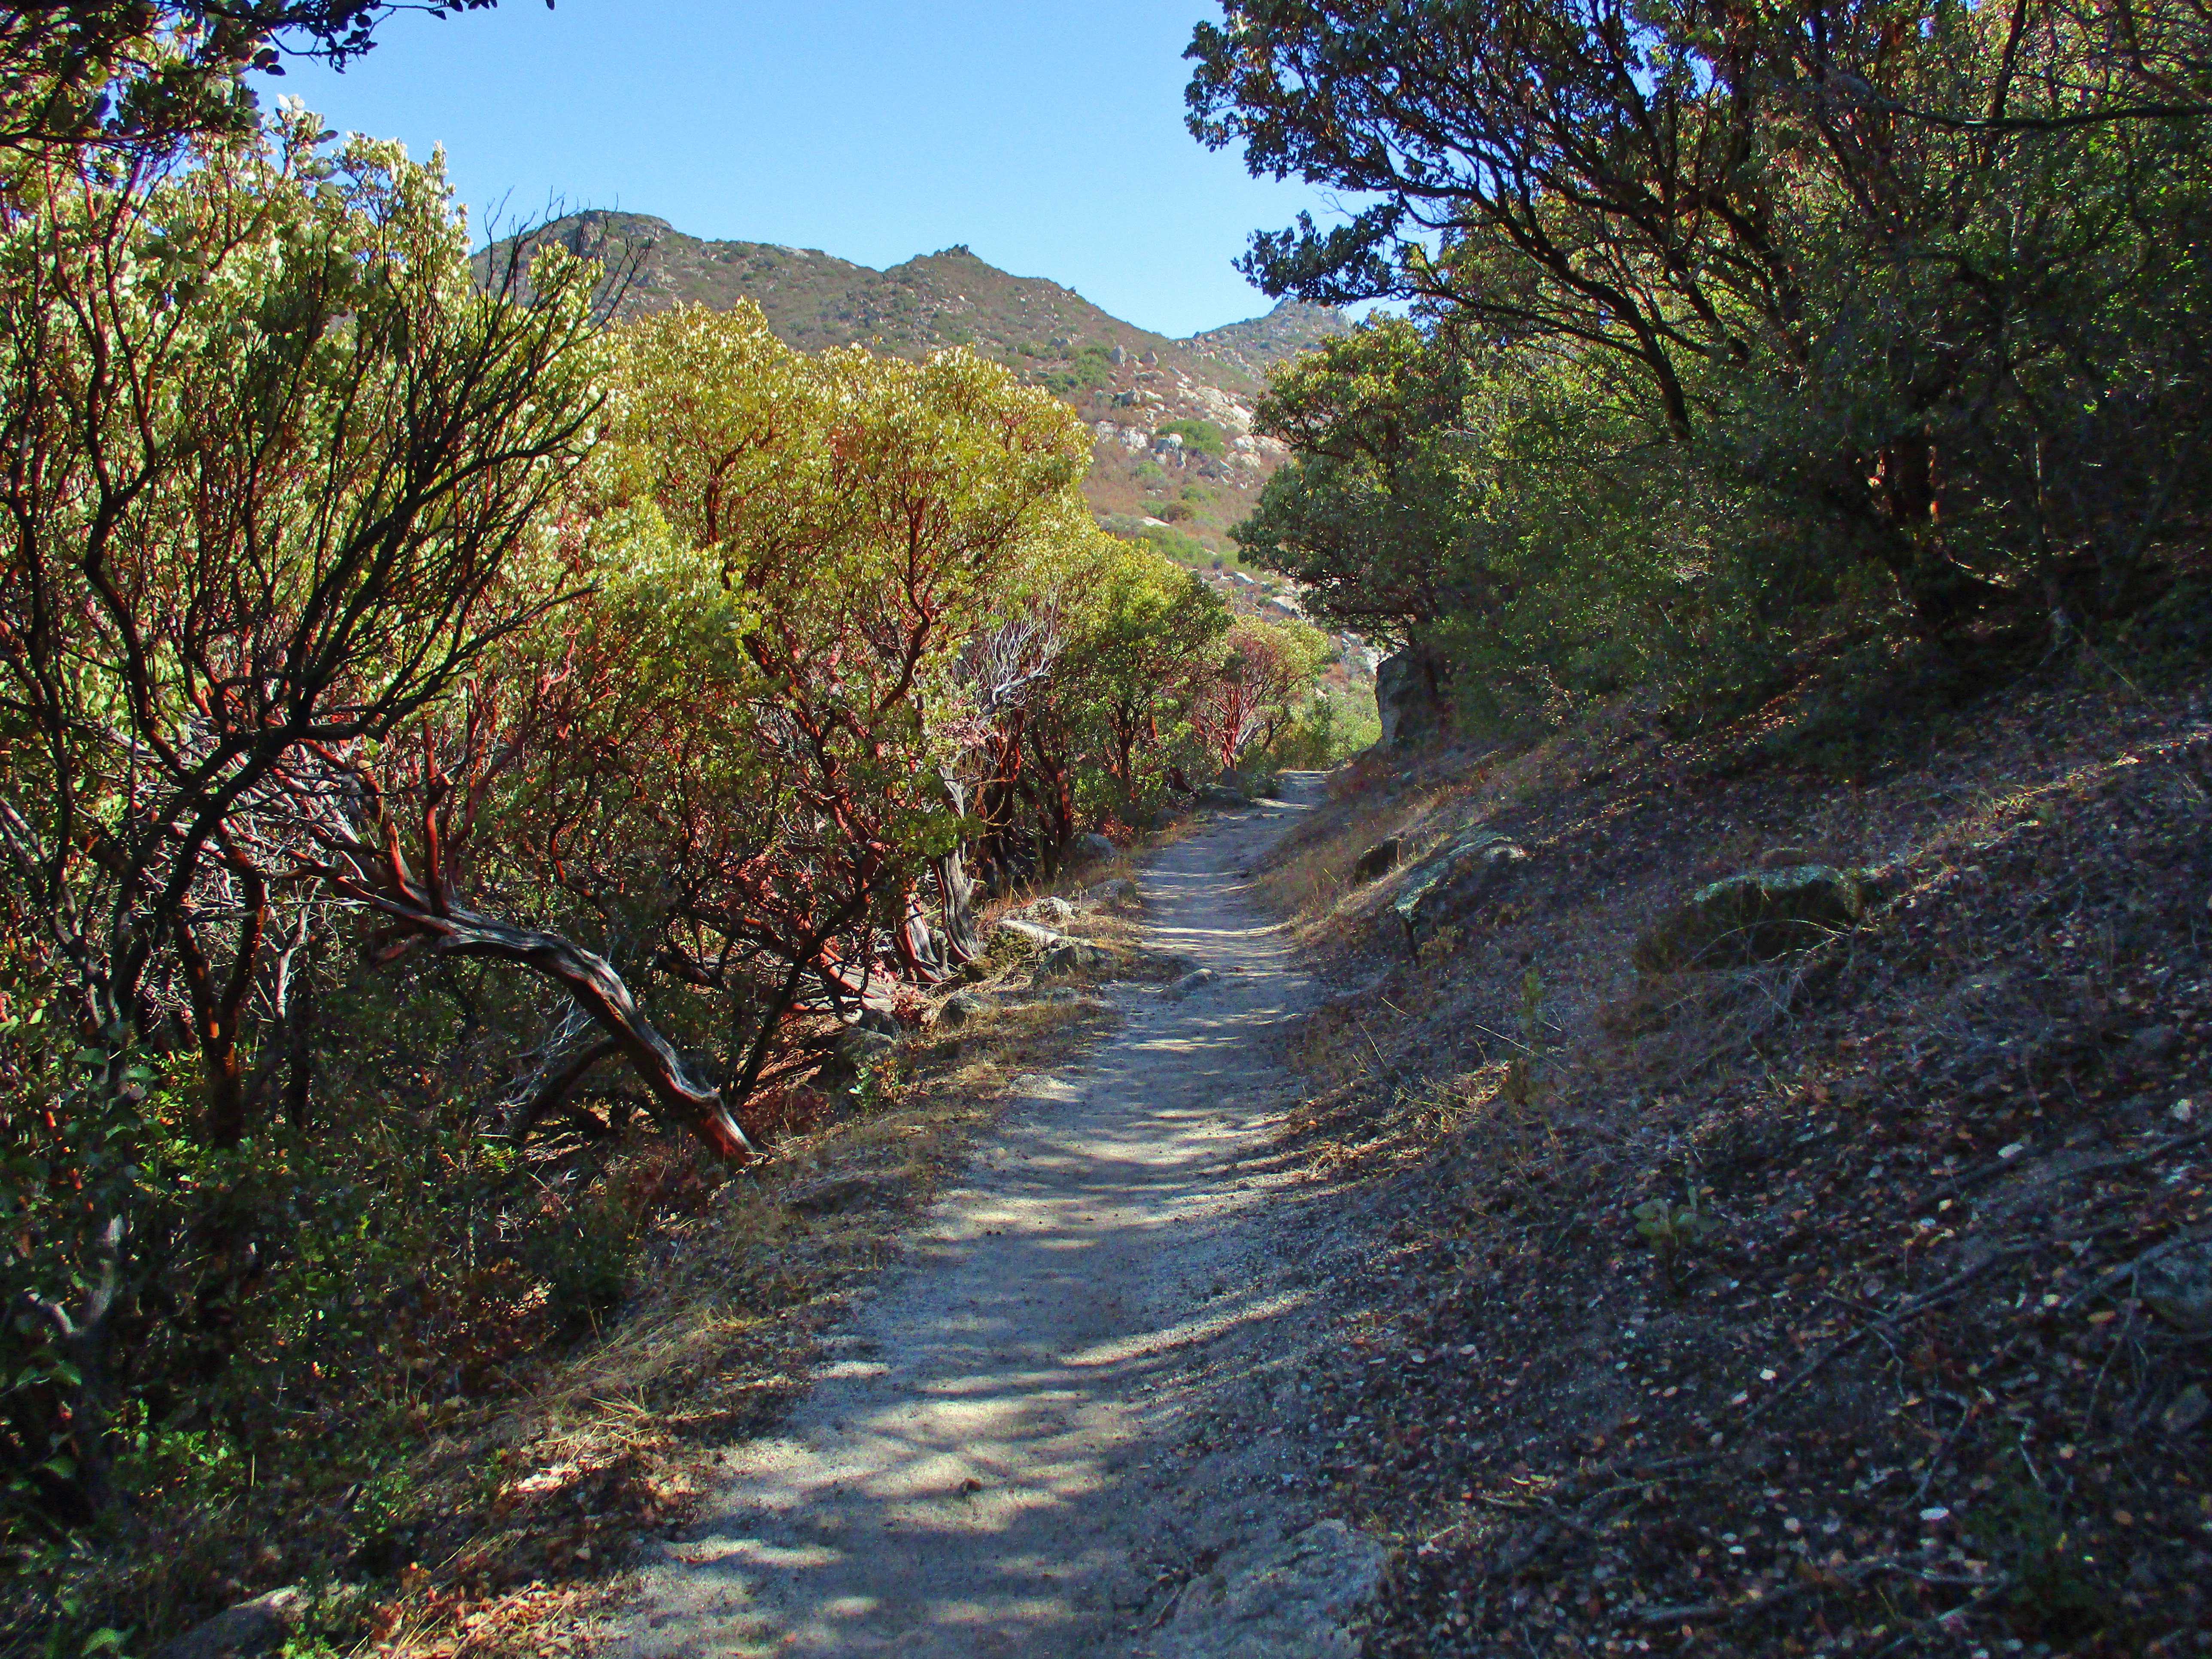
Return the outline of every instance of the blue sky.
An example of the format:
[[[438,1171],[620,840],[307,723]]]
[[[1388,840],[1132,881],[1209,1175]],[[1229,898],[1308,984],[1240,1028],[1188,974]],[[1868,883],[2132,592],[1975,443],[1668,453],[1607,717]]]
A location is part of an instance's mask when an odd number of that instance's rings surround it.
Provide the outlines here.
[[[503,0],[496,10],[437,19],[402,14],[384,25],[375,50],[342,75],[297,63],[264,94],[296,94],[338,128],[401,138],[419,153],[443,142],[452,175],[480,231],[485,209],[505,202],[507,216],[538,215],[550,202],[654,213],[693,234],[811,246],[878,268],[961,242],[1002,269],[1061,281],[1123,319],[1176,336],[1261,313],[1270,303],[1231,268],[1252,229],[1279,228],[1304,207],[1326,216],[1330,205],[1303,185],[1250,179],[1237,155],[1206,152],[1183,128],[1184,50],[1195,21],[1218,13],[1203,0]]]

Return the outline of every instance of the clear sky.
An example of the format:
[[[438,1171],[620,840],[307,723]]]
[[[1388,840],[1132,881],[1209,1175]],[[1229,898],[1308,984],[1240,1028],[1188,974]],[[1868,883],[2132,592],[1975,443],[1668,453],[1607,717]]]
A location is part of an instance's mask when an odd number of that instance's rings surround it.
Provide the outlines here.
[[[1249,233],[1330,205],[1301,185],[1250,179],[1237,155],[1207,153],[1183,128],[1184,50],[1195,21],[1218,12],[1204,0],[504,0],[496,9],[439,19],[402,14],[383,26],[376,49],[341,75],[297,62],[263,94],[296,94],[337,128],[401,138],[419,153],[441,142],[474,229],[503,201],[507,217],[541,216],[548,203],[652,213],[696,235],[807,246],[878,268],[960,242],[1004,270],[1061,281],[1123,320],[1177,336],[1261,313],[1270,303],[1231,268]]]

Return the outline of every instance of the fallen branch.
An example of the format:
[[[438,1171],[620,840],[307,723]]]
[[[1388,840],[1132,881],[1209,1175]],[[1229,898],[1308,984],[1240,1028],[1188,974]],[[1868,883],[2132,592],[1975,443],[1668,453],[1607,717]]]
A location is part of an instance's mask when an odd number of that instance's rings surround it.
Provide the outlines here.
[[[2078,1292],[2064,1304],[2068,1311],[2106,1293],[2149,1264],[2185,1248],[2212,1241],[2212,1227],[2197,1229],[2166,1241],[2111,1272]]]
[[[1746,1601],[1729,1603],[1708,1603],[1645,1608],[1631,1616],[1632,1623],[1643,1628],[1664,1627],[1683,1623],[1734,1622],[1775,1609],[1811,1593],[1818,1585],[1802,1583]]]
[[[1884,1325],[1894,1326],[1930,1310],[1954,1297],[1996,1266],[2039,1248],[2035,1243],[2007,1246],[1920,1297],[1911,1299],[1836,1341],[1747,1413],[1746,1422],[1753,1422],[1804,1383],[1832,1361]]]
[[[2131,1153],[2118,1153],[2091,1159],[2059,1172],[2047,1172],[2041,1179],[2063,1180],[2132,1168],[2212,1138],[2212,1125],[2203,1128],[2142,1148]],[[2006,1174],[2032,1167],[2021,1158],[2000,1158],[1951,1181],[1950,1189],[1954,1194],[1968,1191]]]

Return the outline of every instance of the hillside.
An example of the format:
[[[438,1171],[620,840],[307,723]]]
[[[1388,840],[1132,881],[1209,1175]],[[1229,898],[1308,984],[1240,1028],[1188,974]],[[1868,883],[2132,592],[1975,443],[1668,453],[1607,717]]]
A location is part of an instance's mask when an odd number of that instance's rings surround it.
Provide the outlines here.
[[[1251,431],[1251,404],[1270,369],[1347,326],[1338,312],[1287,301],[1266,315],[1176,340],[1117,319],[1058,283],[1005,273],[959,245],[880,271],[814,251],[750,242],[702,240],[650,216],[594,210],[560,218],[531,235],[527,246],[551,242],[604,263],[611,272],[607,298],[616,316],[640,316],[685,301],[724,310],[743,298],[758,303],[778,337],[800,350],[855,344],[913,359],[947,347],[969,346],[1062,397],[1092,426],[1097,448],[1087,493],[1094,508],[1118,531],[1146,536],[1188,563],[1234,556],[1224,532],[1244,516],[1286,451]]]
[[[1535,1651],[1808,1654],[2178,1653],[2208,1625],[2203,1359],[2212,1291],[2203,1107],[2212,1072],[2205,948],[2207,707],[2202,675],[2131,662],[2127,683],[2087,659],[2007,676],[1997,696],[1926,670],[1849,694],[1817,678],[1734,726],[1677,732],[1630,699],[1535,744],[1372,751],[1255,873],[1334,988],[1297,1039],[1310,1090],[1280,1148],[1341,1205],[1309,1202],[1353,1251],[1333,1270],[1340,1324],[1300,1377],[1307,1454],[1331,1473],[1331,1507],[1399,1548],[1363,1650],[1376,1658]],[[1815,916],[1805,896],[1848,890],[1851,907]]]

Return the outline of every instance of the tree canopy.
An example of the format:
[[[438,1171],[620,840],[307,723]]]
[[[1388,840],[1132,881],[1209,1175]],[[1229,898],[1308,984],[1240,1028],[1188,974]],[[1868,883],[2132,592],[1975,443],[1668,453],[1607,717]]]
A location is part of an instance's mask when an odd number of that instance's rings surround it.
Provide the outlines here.
[[[1945,641],[2120,618],[2170,585],[2212,483],[2202,444],[2207,383],[2202,332],[2182,323],[2209,299],[2198,246],[2212,205],[2203,139],[2211,81],[2202,15],[2185,3],[2141,10],[2059,0],[2017,7],[1816,8],[1784,17],[1729,8],[1252,0],[1195,33],[1192,128],[1211,144],[1240,144],[1253,171],[1345,190],[1370,204],[1346,223],[1258,234],[1245,267],[1268,291],[1334,302],[1382,296],[1413,301],[1412,321],[1379,325],[1273,387],[1262,420],[1300,453],[1244,534],[1262,560],[1316,578],[1340,619],[1419,632],[1437,610],[1443,570],[1457,584],[1442,601],[1464,637],[1498,640],[1531,558],[1619,592],[1689,650],[1735,663],[1780,653],[1841,594],[1888,598],[1920,637]],[[1540,679],[1589,654],[1569,630],[1525,665]]]

